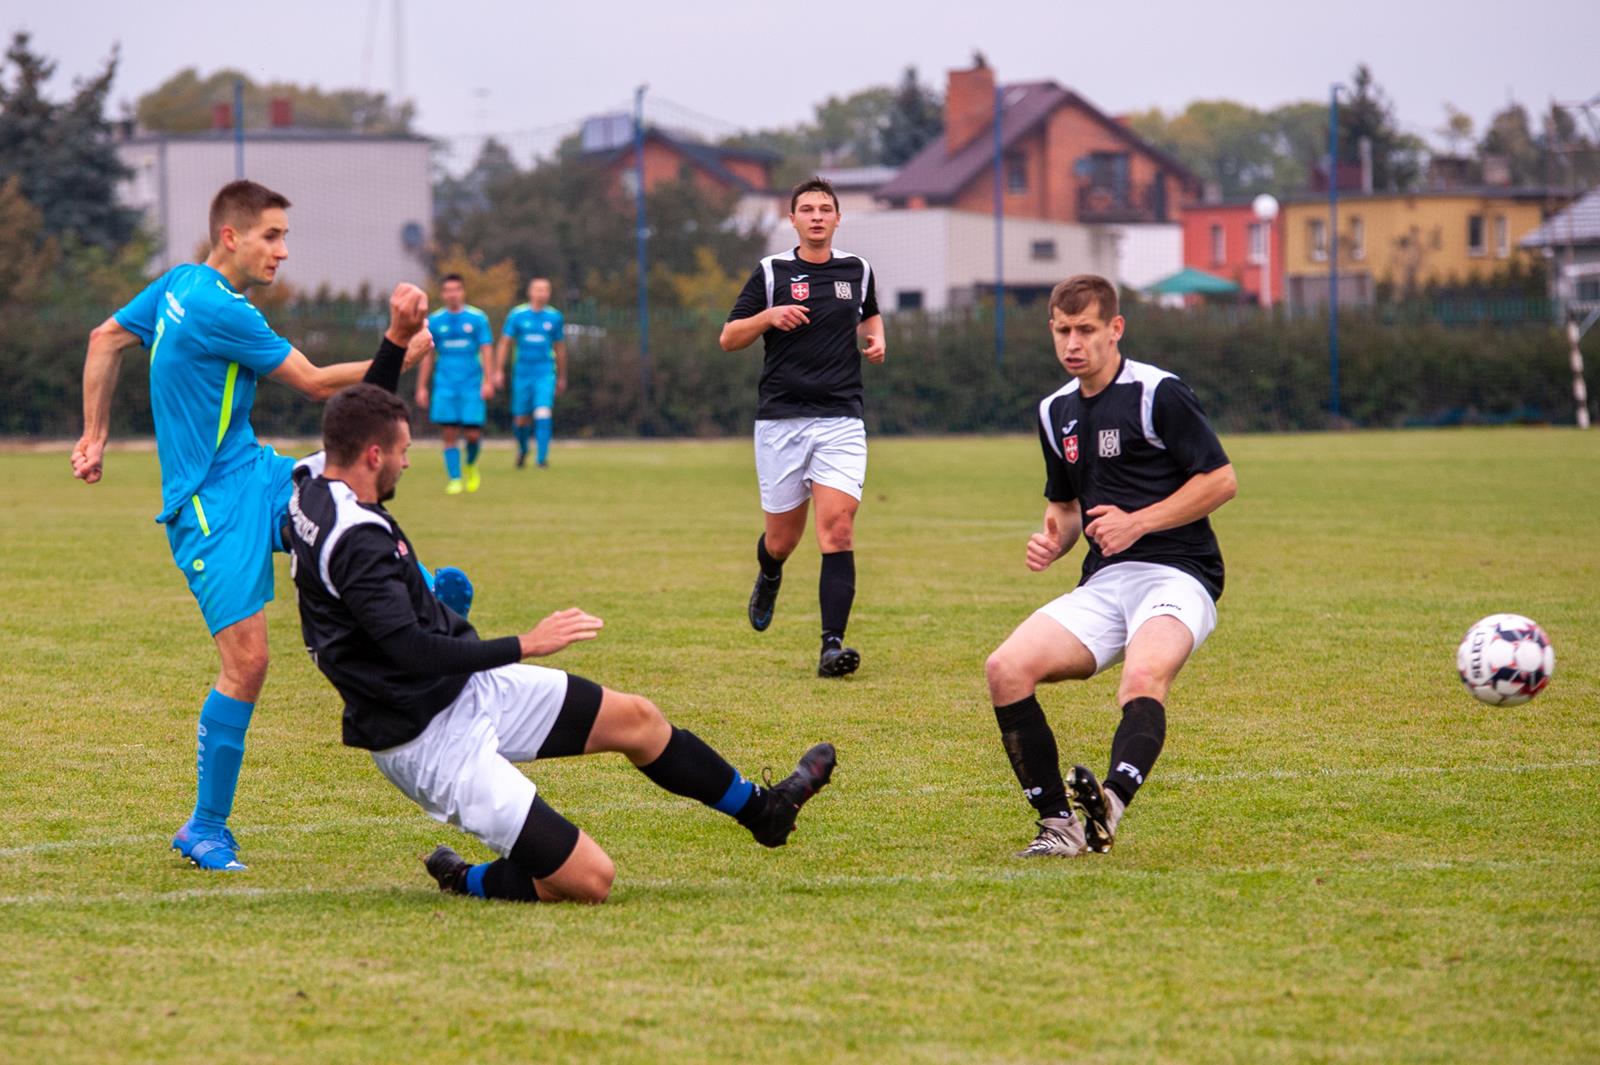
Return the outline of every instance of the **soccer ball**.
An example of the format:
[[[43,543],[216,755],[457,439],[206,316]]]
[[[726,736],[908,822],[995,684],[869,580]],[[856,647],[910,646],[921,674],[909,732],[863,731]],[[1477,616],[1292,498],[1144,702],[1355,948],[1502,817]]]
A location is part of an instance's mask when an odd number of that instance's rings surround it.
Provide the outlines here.
[[[1457,651],[1457,666],[1461,679],[1473,696],[1485,703],[1506,706],[1527,702],[1546,687],[1554,671],[1554,649],[1544,630],[1529,618],[1514,614],[1494,614],[1482,619],[1468,630]]]

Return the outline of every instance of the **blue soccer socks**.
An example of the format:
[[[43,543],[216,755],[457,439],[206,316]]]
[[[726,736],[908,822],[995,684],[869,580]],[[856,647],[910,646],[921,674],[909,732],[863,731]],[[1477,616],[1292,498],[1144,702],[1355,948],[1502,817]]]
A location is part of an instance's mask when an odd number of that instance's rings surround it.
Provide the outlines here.
[[[448,479],[452,481],[460,480],[462,475],[461,456],[459,448],[455,446],[444,447],[444,463]]]
[[[469,467],[477,464],[481,449],[481,439],[477,440],[468,439],[465,444],[466,458],[466,463]]]
[[[514,427],[514,435],[517,445],[517,451],[519,463],[526,460],[533,431],[531,425],[518,423]]]
[[[203,830],[221,830],[231,812],[244,751],[246,734],[255,705],[234,699],[212,689],[203,704],[197,731],[197,798],[192,824]]]

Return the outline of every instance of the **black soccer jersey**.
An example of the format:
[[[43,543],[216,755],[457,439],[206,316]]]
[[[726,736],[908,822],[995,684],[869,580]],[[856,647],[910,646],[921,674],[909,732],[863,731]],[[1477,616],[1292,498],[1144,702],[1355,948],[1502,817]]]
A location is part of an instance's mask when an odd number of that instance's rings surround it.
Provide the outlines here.
[[[816,264],[798,257],[798,248],[764,258],[743,288],[727,320],[748,319],[774,306],[804,304],[810,321],[790,331],[769,328],[763,336],[765,354],[759,389],[758,419],[843,416],[860,418],[863,413],[861,360],[856,330],[863,320],[879,315],[874,275],[866,259],[836,249],[828,263]]]
[[[1053,502],[1079,501],[1085,527],[1090,524],[1089,509],[1106,503],[1131,513],[1169,497],[1193,476],[1223,467],[1230,462],[1192,391],[1177,376],[1148,364],[1124,359],[1112,384],[1093,397],[1083,397],[1076,379],[1038,403],[1038,425],[1047,473],[1045,496]],[[1105,566],[1121,562],[1149,562],[1172,566],[1196,577],[1215,600],[1221,597],[1224,581],[1224,563],[1208,517],[1190,524],[1144,535],[1130,547],[1107,559],[1089,539],[1080,585]]]
[[[480,642],[472,625],[438,601],[423,576],[410,543],[394,518],[380,504],[362,504],[347,484],[320,476],[321,461],[307,461],[297,465],[290,512],[293,577],[297,588],[304,641],[316,664],[344,698],[343,743],[379,751],[413,740],[461,692],[472,672],[516,662],[521,656],[517,636]]]

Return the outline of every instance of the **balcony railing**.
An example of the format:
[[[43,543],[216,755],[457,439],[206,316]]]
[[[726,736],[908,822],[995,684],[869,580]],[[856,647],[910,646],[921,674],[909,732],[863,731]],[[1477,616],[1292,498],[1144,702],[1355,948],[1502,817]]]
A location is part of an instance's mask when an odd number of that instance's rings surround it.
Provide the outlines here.
[[[1077,192],[1077,218],[1082,223],[1153,223],[1170,221],[1162,183],[1111,185],[1100,185],[1086,182],[1079,185]]]

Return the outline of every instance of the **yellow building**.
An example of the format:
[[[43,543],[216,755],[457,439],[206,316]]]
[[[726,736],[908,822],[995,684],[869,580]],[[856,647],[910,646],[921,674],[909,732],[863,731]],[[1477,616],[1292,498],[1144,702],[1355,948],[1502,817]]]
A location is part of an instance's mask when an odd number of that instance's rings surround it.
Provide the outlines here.
[[[1387,283],[1400,293],[1430,284],[1453,284],[1491,276],[1528,254],[1517,243],[1541,225],[1548,194],[1542,189],[1489,188],[1434,191],[1411,194],[1340,192],[1337,209],[1339,292],[1341,302],[1370,303],[1377,285]],[[1292,199],[1284,204],[1285,295],[1292,306],[1321,305],[1327,302],[1330,244],[1328,237],[1328,202],[1325,195]]]

